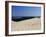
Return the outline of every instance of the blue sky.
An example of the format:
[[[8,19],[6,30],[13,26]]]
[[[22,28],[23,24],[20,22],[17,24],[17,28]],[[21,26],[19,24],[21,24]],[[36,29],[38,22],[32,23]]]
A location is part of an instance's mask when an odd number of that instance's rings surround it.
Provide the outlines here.
[[[37,7],[27,6],[12,6],[12,16],[16,16],[14,17],[21,16],[19,17],[28,16],[40,16],[41,14],[41,7]]]

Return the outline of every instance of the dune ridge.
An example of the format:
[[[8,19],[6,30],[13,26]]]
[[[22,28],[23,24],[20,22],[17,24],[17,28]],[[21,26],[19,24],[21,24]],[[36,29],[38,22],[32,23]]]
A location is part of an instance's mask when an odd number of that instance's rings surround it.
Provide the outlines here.
[[[11,21],[11,25],[12,23],[11,27],[12,29],[10,30],[15,31],[23,31],[34,30],[39,30],[41,27],[41,20],[40,22],[41,18],[32,18],[34,19],[30,19],[17,22]]]

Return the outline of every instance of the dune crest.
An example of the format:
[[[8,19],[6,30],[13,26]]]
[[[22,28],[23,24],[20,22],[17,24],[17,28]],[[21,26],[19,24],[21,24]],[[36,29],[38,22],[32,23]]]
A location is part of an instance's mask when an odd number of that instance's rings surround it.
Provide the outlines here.
[[[39,18],[35,18],[31,19],[25,20],[18,22],[11,21],[11,25],[12,23],[11,27],[12,29],[10,30],[15,31],[21,31],[32,30],[39,30],[41,27],[41,19]]]

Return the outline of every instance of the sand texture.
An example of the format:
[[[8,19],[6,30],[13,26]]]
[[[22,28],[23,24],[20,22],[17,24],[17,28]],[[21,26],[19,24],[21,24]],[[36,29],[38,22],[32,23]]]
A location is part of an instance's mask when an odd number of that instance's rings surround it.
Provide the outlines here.
[[[39,30],[41,27],[41,19],[39,18],[32,18],[34,19],[30,19],[17,22],[11,21],[11,27],[12,29],[10,30],[15,31],[23,31],[34,30]]]

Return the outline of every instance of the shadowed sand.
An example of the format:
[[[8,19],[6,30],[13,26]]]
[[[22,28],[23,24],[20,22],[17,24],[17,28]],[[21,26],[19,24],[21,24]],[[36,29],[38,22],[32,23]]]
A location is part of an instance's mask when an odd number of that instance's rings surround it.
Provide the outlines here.
[[[12,29],[10,30],[15,31],[22,31],[33,30],[40,30],[41,28],[41,19],[39,18],[32,18],[34,19],[30,19],[17,22],[11,21],[11,27]]]

